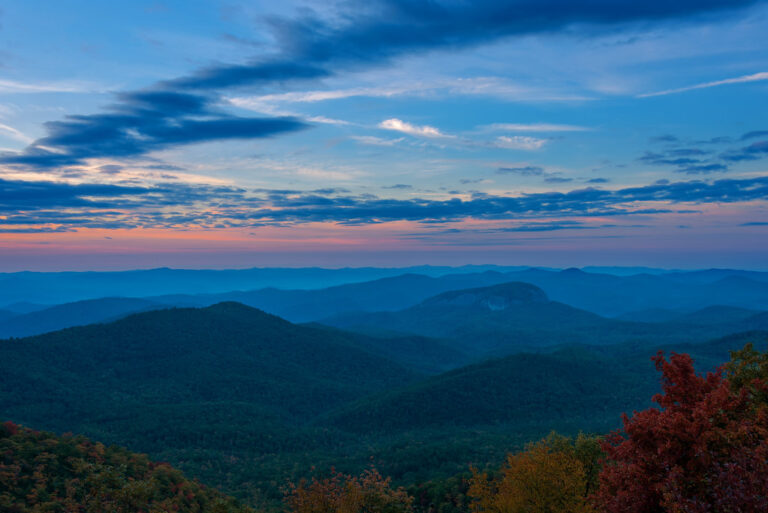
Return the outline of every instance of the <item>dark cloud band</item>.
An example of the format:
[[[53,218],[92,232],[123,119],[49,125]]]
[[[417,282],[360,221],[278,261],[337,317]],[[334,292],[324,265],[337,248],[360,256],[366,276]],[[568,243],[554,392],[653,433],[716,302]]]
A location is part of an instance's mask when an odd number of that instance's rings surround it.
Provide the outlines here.
[[[509,196],[482,195],[468,200],[457,198],[438,200],[421,198],[395,199],[367,195],[353,196],[342,190],[319,190],[304,192],[288,190],[247,190],[235,187],[180,184],[163,184],[153,187],[132,187],[116,185],[76,185],[48,182],[0,181],[0,214],[6,214],[0,224],[8,228],[26,224],[37,230],[41,224],[54,228],[133,228],[137,227],[210,228],[303,224],[313,222],[330,222],[346,224],[367,224],[406,220],[423,223],[459,221],[465,219],[545,219],[549,217],[620,216],[694,211],[676,208],[675,204],[694,205],[768,200],[768,177],[761,178],[663,183],[614,190],[588,188],[566,192],[548,192]]]

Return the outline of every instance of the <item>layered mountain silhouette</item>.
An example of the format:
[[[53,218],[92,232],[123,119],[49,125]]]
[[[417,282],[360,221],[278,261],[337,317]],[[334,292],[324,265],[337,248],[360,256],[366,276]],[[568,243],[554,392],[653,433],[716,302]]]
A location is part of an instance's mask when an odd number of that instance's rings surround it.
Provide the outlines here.
[[[35,335],[70,327],[111,321],[132,313],[156,309],[166,308],[166,305],[143,299],[129,298],[100,298],[102,299],[86,300],[58,305],[22,314],[11,314],[4,319],[0,312],[0,338],[23,337]]]
[[[171,308],[131,314],[116,321],[69,328],[37,336],[0,340],[0,413],[6,419],[44,429],[82,433],[172,462],[191,476],[238,494],[265,493],[279,499],[279,483],[312,465],[365,467],[373,456],[382,470],[398,479],[418,471],[423,478],[466,470],[467,461],[485,461],[500,448],[520,444],[556,429],[568,434],[587,429],[602,433],[618,425],[620,413],[644,406],[659,384],[649,358],[658,348],[689,351],[709,369],[728,358],[727,351],[740,348],[748,341],[766,344],[768,332],[739,333],[715,342],[703,334],[723,329],[724,323],[702,326],[697,334],[660,344],[651,330],[688,329],[695,325],[678,323],[623,323],[550,300],[540,287],[514,282],[441,293],[399,312],[366,313],[356,317],[376,321],[375,328],[399,336],[379,337],[316,325],[298,325],[239,303],[227,302],[203,308]],[[595,341],[624,340],[620,334],[633,327],[657,342],[595,345]],[[768,320],[762,312],[728,326],[763,326]],[[517,353],[521,340],[540,349],[538,353]],[[577,336],[590,343],[562,345]],[[441,461],[423,467],[437,453]],[[415,334],[406,330],[423,330],[431,335]]]

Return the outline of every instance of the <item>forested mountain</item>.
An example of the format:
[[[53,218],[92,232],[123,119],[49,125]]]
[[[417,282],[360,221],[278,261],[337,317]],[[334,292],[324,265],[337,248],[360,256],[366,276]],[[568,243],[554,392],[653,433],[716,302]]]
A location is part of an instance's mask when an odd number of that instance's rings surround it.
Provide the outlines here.
[[[96,323],[110,321],[132,313],[155,309],[165,308],[165,305],[142,299],[128,298],[100,298],[102,299],[87,300],[63,304],[23,314],[11,315],[3,321],[0,313],[0,338],[19,337],[31,336],[74,326],[81,326]]]
[[[747,310],[722,307],[668,322],[643,323],[610,319],[554,301],[550,301],[542,290],[529,284],[513,282],[488,287],[447,292],[426,300],[419,305],[396,312],[352,313],[325,319],[325,323],[341,328],[372,334],[412,334],[442,338],[467,353],[476,357],[499,356],[523,350],[540,350],[564,344],[613,344],[630,343],[645,347],[660,343],[674,343],[704,341],[731,333],[756,329],[768,329],[768,319]]]
[[[487,270],[508,271],[522,269],[526,267],[475,266],[447,267],[425,265],[421,266],[398,268],[381,268],[367,267],[334,269],[326,268],[261,268],[218,270],[202,270],[161,268],[144,270],[92,272],[30,272],[0,273],[0,306],[18,302],[53,304],[105,297],[141,297],[171,294],[221,293],[237,290],[253,290],[271,287],[286,289],[311,289],[324,288],[342,284],[368,281],[410,273],[432,276],[483,272]]]
[[[754,331],[731,335],[699,344],[677,344],[639,349],[631,346],[570,346],[549,354],[517,354],[464,367],[399,388],[357,401],[333,413],[326,422],[348,431],[368,433],[389,433],[448,426],[459,428],[474,428],[497,425],[506,425],[518,432],[534,437],[546,432],[547,427],[564,432],[579,430],[590,432],[607,432],[618,427],[621,414],[646,407],[660,387],[650,358],[657,350],[691,354],[701,371],[711,371],[729,358],[729,352],[752,343],[764,350],[768,345],[768,331]]]
[[[0,511],[11,513],[34,513],[46,511],[83,512],[107,511],[123,513],[145,511],[175,511],[181,513],[250,513],[251,509],[239,505],[232,499],[213,489],[187,479],[183,474],[166,463],[154,463],[143,454],[136,454],[114,446],[107,447],[82,436],[58,436],[5,422],[0,425]]]
[[[97,297],[100,291],[138,297],[153,304],[178,307],[202,307],[228,301],[240,302],[295,322],[309,322],[352,313],[404,310],[442,292],[488,286],[514,281],[534,284],[543,290],[551,300],[619,320],[639,322],[658,322],[679,321],[686,324],[730,322],[738,318],[738,309],[757,311],[768,308],[768,273],[721,270],[689,272],[608,275],[571,269],[559,270],[470,267],[461,268],[424,267],[405,269],[299,269],[257,269],[233,271],[189,271],[164,269],[123,273],[54,273],[50,282],[42,282],[40,273],[19,273],[0,275],[0,306],[5,292],[7,300],[21,298],[60,303],[62,298]],[[0,314],[0,336],[24,336],[66,327],[111,320],[130,312],[144,310],[139,305],[134,309],[129,303],[138,299],[106,297],[103,301],[81,301],[53,307],[18,301],[0,308],[17,314]],[[719,314],[714,310],[686,319],[686,314],[717,305]],[[41,317],[20,315],[55,308]],[[116,301],[126,302],[125,307],[116,307]],[[727,309],[731,309],[731,317],[724,317]],[[264,285],[276,285],[280,287],[257,288]],[[109,308],[117,308],[113,316]]]
[[[223,301],[236,301],[256,307],[296,322],[312,321],[352,311],[387,311],[398,310],[413,306],[430,297],[446,291],[480,287],[515,281],[533,284],[542,289],[551,300],[610,317],[650,309],[669,309],[683,314],[714,305],[760,310],[768,307],[768,273],[715,271],[710,274],[697,272],[690,280],[687,273],[665,274],[641,274],[622,276],[586,272],[575,269],[560,271],[535,269],[512,271],[489,270],[481,273],[448,274],[437,276],[409,274],[315,290],[285,290],[271,289],[210,294],[157,297],[149,299],[170,304],[204,306]]]
[[[429,297],[446,291],[501,283],[508,280],[504,274],[496,271],[488,271],[481,273],[452,274],[437,277],[415,274],[407,274],[359,283],[348,284],[316,290],[284,290],[273,288],[250,291],[242,291],[214,294],[159,296],[151,300],[170,304],[204,306],[224,301],[235,301],[264,310],[294,322],[314,321],[345,312],[356,311],[375,311],[398,310],[414,305]]]
[[[0,417],[46,429],[82,433],[172,462],[189,475],[224,488],[255,505],[275,505],[284,479],[301,477],[313,466],[357,472],[373,459],[382,471],[405,484],[464,471],[468,462],[491,462],[506,450],[516,448],[554,428],[573,434],[580,430],[603,431],[617,425],[619,413],[644,405],[658,386],[649,358],[658,346],[615,345],[550,348],[550,354],[520,354],[474,364],[437,375],[441,371],[476,361],[479,355],[465,352],[451,339],[411,336],[383,338],[354,334],[323,326],[297,325],[237,303],[224,303],[201,309],[180,308],[137,313],[110,323],[61,330],[40,336],[0,341]],[[546,336],[556,332],[545,329],[576,330],[606,321],[597,315],[549,301],[541,290],[529,284],[514,283],[438,295],[415,308],[424,320],[458,326],[459,322],[489,324],[491,331],[504,326],[501,315],[513,323],[532,322]],[[690,346],[665,344],[663,349],[687,348],[710,366],[727,358],[727,350],[741,348],[747,340],[764,341],[766,334],[755,332],[708,344]]]
[[[595,353],[570,351],[564,354],[518,354],[461,368],[373,398],[366,398],[334,414],[329,422],[341,429],[364,433],[377,432],[387,433],[450,426],[461,427],[503,425],[514,426],[515,431],[534,434],[551,428],[567,432],[577,429],[593,432],[604,432],[618,427],[621,413],[644,406],[658,386],[651,378],[646,382],[616,367],[611,359],[598,357]],[[653,378],[649,363],[645,376]]]
[[[633,322],[665,322],[672,321],[682,316],[687,315],[688,312],[684,311],[659,308],[650,308],[636,311],[626,312],[614,318],[618,320]]]
[[[700,325],[707,324],[738,323],[744,321],[760,313],[759,311],[755,310],[730,306],[717,305],[713,305],[678,317],[672,320],[675,322],[687,324],[695,324]]]
[[[25,421],[60,430],[66,422],[80,418],[86,421],[87,413],[105,401],[119,404],[122,411],[146,404],[167,407],[169,413],[178,407],[200,404],[207,408],[227,402],[235,404],[241,401],[265,415],[276,418],[311,415],[365,394],[415,379],[416,374],[393,362],[362,350],[332,331],[294,325],[275,316],[235,303],[224,303],[203,309],[173,309],[136,314],[112,323],[67,329],[35,337],[0,342],[0,356],[3,411],[17,418],[43,402],[50,408],[43,419],[31,417]],[[109,391],[106,397],[93,389],[102,387]],[[23,385],[34,379],[34,386]]]
[[[533,284],[544,290],[550,299],[606,316],[616,316],[629,312],[657,308],[691,311],[714,305],[723,305],[768,311],[768,273],[733,271],[715,271],[694,272],[693,278],[688,278],[688,273],[684,272],[673,274],[642,274],[623,276],[586,272],[576,269],[557,271],[531,269],[522,271],[506,273],[509,281],[519,281]]]

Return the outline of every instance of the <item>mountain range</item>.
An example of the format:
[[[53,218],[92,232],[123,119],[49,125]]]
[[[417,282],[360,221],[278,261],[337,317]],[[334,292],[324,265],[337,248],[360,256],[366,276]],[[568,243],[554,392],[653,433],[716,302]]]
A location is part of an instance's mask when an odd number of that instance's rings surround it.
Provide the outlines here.
[[[764,346],[768,341],[768,314],[717,307],[692,316],[688,321],[641,323],[611,319],[550,299],[545,291],[531,283],[512,282],[441,292],[403,310],[337,315],[335,325],[297,324],[240,303],[225,302],[201,308],[168,308],[155,301],[111,300],[99,303],[102,315],[121,318],[29,337],[0,341],[0,417],[46,430],[79,432],[169,461],[191,476],[220,487],[254,504],[275,504],[283,479],[301,477],[313,465],[357,471],[374,460],[383,471],[404,484],[462,472],[470,461],[486,462],[553,429],[569,434],[584,430],[602,433],[618,427],[621,413],[645,406],[659,385],[649,358],[659,349],[689,351],[706,370],[727,359],[727,352],[752,341]],[[360,332],[339,329],[343,319]]]

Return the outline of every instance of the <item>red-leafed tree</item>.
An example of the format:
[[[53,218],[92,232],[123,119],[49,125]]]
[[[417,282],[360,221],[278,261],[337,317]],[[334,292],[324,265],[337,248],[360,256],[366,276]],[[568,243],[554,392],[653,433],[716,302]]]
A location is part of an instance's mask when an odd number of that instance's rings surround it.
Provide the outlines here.
[[[654,359],[657,369],[663,373],[663,393],[653,397],[661,408],[651,408],[622,419],[625,427],[606,439],[603,446],[607,459],[600,476],[600,487],[592,498],[597,510],[606,513],[761,513],[768,511],[768,414],[764,407],[755,407],[753,391],[733,387],[720,371],[702,376],[696,374],[690,355],[674,354],[667,361],[660,352]],[[756,380],[750,384],[754,387],[764,387],[765,383]]]

